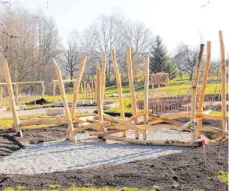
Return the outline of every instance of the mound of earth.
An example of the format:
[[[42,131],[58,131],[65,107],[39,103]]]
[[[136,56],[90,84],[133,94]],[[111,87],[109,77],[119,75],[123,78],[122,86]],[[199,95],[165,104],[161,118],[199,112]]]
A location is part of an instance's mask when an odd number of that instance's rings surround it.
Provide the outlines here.
[[[35,105],[37,104],[42,105],[51,103],[49,102],[43,98],[37,100],[35,100],[25,104],[28,105]]]

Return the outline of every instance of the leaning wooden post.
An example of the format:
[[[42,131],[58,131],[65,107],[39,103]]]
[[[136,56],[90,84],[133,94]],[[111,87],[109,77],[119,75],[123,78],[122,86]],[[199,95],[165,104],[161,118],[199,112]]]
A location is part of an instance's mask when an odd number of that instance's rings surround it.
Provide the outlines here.
[[[128,73],[129,85],[131,97],[132,114],[135,115],[136,115],[137,111],[136,103],[136,99],[134,89],[133,72],[132,66],[131,49],[129,46],[127,49],[127,59]],[[138,139],[139,139],[139,132],[137,131],[135,131],[135,138]],[[138,120],[136,119],[134,121],[136,124]]]
[[[192,90],[191,103],[191,115],[190,119],[192,131],[192,139],[196,141],[197,139],[197,135],[196,122],[195,118],[196,106],[196,100],[197,88],[199,79],[199,75],[201,66],[202,59],[204,47],[204,44],[201,44],[200,46],[200,50],[198,58],[198,61],[196,66],[195,71],[193,78]]]
[[[149,97],[148,98],[149,92],[149,56],[147,56],[144,60],[144,111],[148,111]],[[144,123],[147,124],[148,122],[148,113],[146,113],[146,115],[144,117]],[[144,130],[143,133],[143,140],[146,140],[146,130]]]
[[[59,67],[55,60],[53,58],[53,61],[55,65],[56,69],[56,73],[58,80],[58,82],[61,94],[64,107],[66,120],[68,121],[68,128],[66,132],[66,135],[67,139],[74,141],[76,141],[75,138],[74,129],[71,116],[70,110],[68,106],[68,103],[66,97],[64,85],[61,72]]]
[[[114,70],[116,77],[116,82],[119,98],[120,115],[120,118],[124,120],[125,119],[124,106],[123,100],[122,89],[121,79],[119,71],[116,60],[116,56],[115,51],[116,50],[112,49],[112,62]],[[123,137],[126,137],[126,131],[123,131]]]
[[[97,100],[98,116],[98,120],[101,122],[103,122],[102,112],[101,103],[101,70],[99,64],[96,69],[96,86],[97,90],[96,88],[97,94],[96,92],[97,97],[96,101]]]
[[[197,111],[199,112],[203,112],[204,99],[206,91],[208,77],[208,73],[210,65],[211,55],[211,41],[208,41],[207,44],[207,51],[206,60],[205,64],[203,77],[202,81],[202,85],[199,97],[199,103],[198,101]],[[202,122],[202,118],[201,118],[197,121],[198,137],[199,139],[201,136]]]
[[[4,59],[3,63],[4,61],[4,73],[6,81],[9,97],[10,104],[10,108],[12,113],[14,122],[14,126],[16,127],[17,132],[17,136],[23,137],[22,133],[19,120],[16,110],[15,99],[13,90],[12,86],[11,77],[9,71],[8,64],[5,58],[2,59]]]
[[[220,50],[220,57],[221,73],[221,99],[222,121],[222,129],[225,131],[227,131],[227,127],[226,112],[226,69],[225,56],[224,43],[222,31],[219,31]]]
[[[79,97],[78,99],[78,94],[82,78],[84,70],[85,64],[86,64],[87,56],[83,56],[83,57],[80,64],[80,68],[78,72],[77,80],[74,82],[73,97],[71,111],[71,116],[73,120],[74,118],[75,111],[77,104],[78,101]]]

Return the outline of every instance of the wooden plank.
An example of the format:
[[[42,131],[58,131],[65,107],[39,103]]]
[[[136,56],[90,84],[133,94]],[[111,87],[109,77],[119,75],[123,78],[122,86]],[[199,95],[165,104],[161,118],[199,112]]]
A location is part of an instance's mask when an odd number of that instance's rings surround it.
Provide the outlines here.
[[[130,91],[131,96],[131,100],[132,114],[135,115],[137,113],[136,98],[134,90],[134,82],[133,77],[132,60],[131,49],[129,46],[127,49],[127,63],[128,75]],[[137,130],[135,133],[135,138],[138,139],[139,139],[139,133]],[[137,122],[137,119],[134,121],[136,125]]]
[[[112,51],[112,61],[113,67],[115,72],[116,80],[117,89],[119,97],[119,101],[120,115],[120,119],[124,120],[125,119],[124,106],[123,98],[122,89],[121,79],[119,70],[117,65],[116,58],[115,50],[113,48]],[[126,131],[123,131],[123,137],[126,137]]]
[[[11,111],[13,116],[13,120],[16,127],[17,135],[18,136],[22,137],[23,136],[22,133],[20,126],[20,124],[18,116],[16,110],[15,99],[13,90],[11,80],[11,78],[8,66],[7,60],[4,57],[3,59],[3,64],[4,74],[7,86],[9,96],[10,106]]]
[[[173,140],[139,140],[127,138],[114,136],[110,135],[108,135],[104,138],[107,140],[117,141],[124,142],[131,144],[145,145],[162,146],[174,146],[191,147],[198,147],[202,146],[202,141],[188,142]]]
[[[74,82],[73,97],[71,111],[71,117],[73,120],[75,112],[75,111],[77,104],[79,97],[78,99],[78,94],[82,78],[85,66],[87,60],[87,56],[83,56],[81,60],[80,67],[79,71],[78,72],[77,80]]]
[[[59,125],[64,124],[68,124],[69,122],[69,121],[65,119],[60,119],[62,118],[58,119],[59,118],[53,119],[49,119],[35,118],[37,119],[32,119],[21,121],[20,126],[22,127],[36,125],[41,125],[45,124],[46,125],[53,124],[57,124]]]
[[[201,43],[199,52],[198,61],[195,70],[195,72],[193,78],[192,88],[191,101],[191,115],[190,119],[191,123],[191,128],[193,129],[192,134],[192,138],[193,140],[197,140],[197,132],[195,116],[196,108],[196,102],[197,88],[199,80],[199,76],[200,72],[202,59],[204,47],[204,44],[202,44]]]
[[[206,60],[205,64],[203,77],[202,81],[202,85],[199,96],[199,100],[197,108],[198,113],[199,112],[203,112],[203,107],[205,94],[206,92],[208,76],[209,66],[210,68],[211,52],[211,43],[209,40],[207,43],[207,51]],[[197,122],[198,138],[202,137],[201,136],[202,120],[203,119],[198,119]]]
[[[226,68],[225,55],[225,51],[224,44],[223,35],[222,31],[219,31],[220,50],[220,54],[221,76],[221,103],[222,119],[222,128],[225,132],[227,129],[227,123],[226,114],[227,110],[226,105]]]
[[[59,67],[55,60],[53,58],[53,61],[55,65],[57,78],[58,78],[59,86],[60,90],[63,103],[65,112],[65,116],[68,122],[68,128],[66,132],[67,139],[74,141],[76,141],[75,138],[74,130],[73,126],[72,119],[69,107],[68,108],[68,103],[66,98],[64,85],[63,82],[62,75]]]

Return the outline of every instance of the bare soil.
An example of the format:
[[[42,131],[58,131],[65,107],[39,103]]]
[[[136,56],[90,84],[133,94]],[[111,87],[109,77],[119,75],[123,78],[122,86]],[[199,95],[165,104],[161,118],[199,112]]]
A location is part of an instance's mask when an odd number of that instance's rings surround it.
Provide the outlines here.
[[[0,174],[0,190],[3,190],[4,188],[9,186],[14,187],[19,185],[24,186],[27,190],[36,189],[42,189],[46,188],[51,184],[61,184],[63,188],[70,187],[73,183],[77,186],[95,186],[100,187],[107,186],[120,188],[125,187],[150,188],[157,184],[160,188],[159,190],[193,190],[202,190],[223,191],[228,189],[228,185],[219,181],[217,175],[220,170],[227,172],[228,170],[228,143],[227,140],[213,144],[208,144],[206,147],[207,163],[206,167],[204,164],[202,148],[194,148],[180,153],[161,157],[157,159],[149,159],[134,161],[129,163],[112,166],[113,165],[103,165],[96,167],[79,170],[49,173],[29,176],[23,175],[14,175]],[[60,126],[58,127],[51,127],[39,129],[32,129],[24,130],[23,133],[24,137],[21,139],[15,138],[13,132],[9,130],[0,130],[0,159],[20,149],[23,149],[24,145],[29,144],[39,144],[40,142],[64,139],[65,135],[66,126]]]

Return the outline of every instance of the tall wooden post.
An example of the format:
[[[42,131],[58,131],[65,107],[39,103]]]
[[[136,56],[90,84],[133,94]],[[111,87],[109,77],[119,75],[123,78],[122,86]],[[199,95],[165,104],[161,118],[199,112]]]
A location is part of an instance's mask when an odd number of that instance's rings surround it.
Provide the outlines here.
[[[149,56],[147,56],[144,60],[144,110],[147,111],[148,111],[149,103]],[[147,124],[148,122],[148,113],[146,113],[146,115],[144,117],[144,123]],[[143,140],[146,140],[146,132],[148,131],[144,130],[143,133]]]
[[[193,78],[192,90],[191,103],[191,119],[190,117],[192,132],[192,138],[193,140],[197,140],[197,132],[195,116],[196,108],[196,100],[197,88],[199,79],[199,75],[201,66],[202,59],[204,47],[204,44],[201,44],[200,46],[200,50],[198,58],[198,60],[195,71]]]
[[[120,118],[124,120],[125,119],[124,106],[123,99],[122,90],[121,79],[119,71],[116,60],[116,56],[115,51],[116,50],[112,49],[112,62],[116,77],[116,82],[119,98],[120,115]],[[123,137],[126,137],[126,131],[123,131]]]
[[[129,46],[127,49],[127,59],[128,75],[129,83],[131,98],[132,114],[135,115],[136,115],[137,111],[136,100],[134,89],[133,72],[132,66],[131,49]],[[135,131],[135,138],[138,139],[139,139],[139,132],[137,131]],[[135,119],[134,122],[137,123],[137,119]]]
[[[58,82],[60,90],[63,103],[64,107],[65,113],[66,116],[65,116],[68,122],[68,128],[66,132],[66,135],[67,139],[74,141],[76,141],[75,138],[74,129],[71,116],[70,110],[68,106],[68,103],[66,97],[64,85],[61,72],[59,67],[55,60],[53,58],[53,61],[55,65],[56,69],[56,73],[58,80]]]
[[[198,107],[197,111],[199,112],[203,112],[204,99],[206,91],[208,77],[208,73],[210,65],[211,55],[211,41],[208,41],[207,44],[207,51],[206,60],[205,64],[203,77],[202,82],[202,86],[200,92],[198,106],[196,107]],[[199,139],[201,136],[202,120],[202,118],[197,121],[198,137]]]
[[[220,57],[221,73],[221,102],[222,118],[222,129],[225,131],[227,131],[227,127],[226,112],[226,68],[225,57],[225,53],[224,44],[223,35],[222,31],[219,31],[220,50]]]
[[[101,122],[103,122],[102,112],[101,103],[101,70],[99,64],[96,69],[96,85],[97,83],[96,88],[96,92],[97,90],[96,96],[97,94],[97,99],[95,100],[97,100],[98,116],[98,120]]]
[[[85,64],[86,64],[87,56],[83,56],[83,57],[80,64],[80,68],[78,72],[78,75],[75,82],[74,83],[73,97],[71,111],[71,115],[72,119],[74,118],[75,110],[77,105],[78,99],[78,94],[82,78],[84,70]]]
[[[12,86],[11,77],[9,71],[8,64],[5,58],[2,59],[4,59],[3,63],[4,61],[4,73],[6,81],[9,97],[10,104],[10,108],[12,113],[14,122],[14,126],[16,127],[17,132],[17,136],[23,137],[22,132],[20,126],[20,124],[18,116],[16,110],[15,99],[13,90]]]
[[[103,56],[102,59],[102,63],[101,76],[101,80],[100,78],[101,82],[100,80],[101,86],[101,101],[100,105],[101,103],[101,107],[102,119],[103,117],[104,112],[103,110],[104,102],[105,90],[106,74],[106,65],[107,63],[106,56]]]

